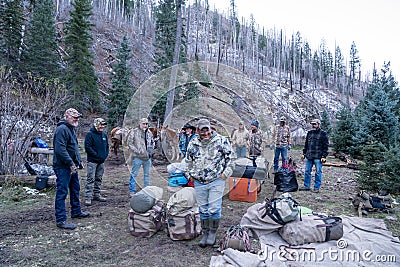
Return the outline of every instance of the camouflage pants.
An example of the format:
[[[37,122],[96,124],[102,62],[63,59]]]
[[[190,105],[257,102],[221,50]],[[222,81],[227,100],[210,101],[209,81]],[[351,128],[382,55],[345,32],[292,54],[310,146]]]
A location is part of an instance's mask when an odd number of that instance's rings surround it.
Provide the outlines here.
[[[102,179],[104,171],[104,163],[100,164],[97,163],[87,162],[87,178],[85,188],[85,198],[91,199],[92,198],[100,195],[100,192],[102,183]]]

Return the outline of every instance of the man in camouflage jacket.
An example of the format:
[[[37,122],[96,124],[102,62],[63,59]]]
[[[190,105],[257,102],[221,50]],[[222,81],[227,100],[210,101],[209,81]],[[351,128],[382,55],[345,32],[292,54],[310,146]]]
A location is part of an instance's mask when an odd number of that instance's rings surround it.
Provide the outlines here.
[[[254,120],[251,124],[251,131],[249,141],[249,155],[252,156],[259,156],[262,154],[263,148],[262,144],[263,140],[262,136],[262,132],[263,131],[259,130],[259,124],[258,120]]]
[[[198,129],[199,135],[189,142],[185,160],[187,165],[186,173],[194,182],[194,186],[196,194],[196,199],[198,204],[203,234],[199,246],[204,247],[208,245],[214,246],[216,238],[216,232],[219,226],[219,222],[222,214],[222,199],[225,187],[225,181],[232,173],[232,169],[230,165],[232,154],[232,148],[228,139],[211,130],[210,122],[206,119],[200,119],[198,123]]]

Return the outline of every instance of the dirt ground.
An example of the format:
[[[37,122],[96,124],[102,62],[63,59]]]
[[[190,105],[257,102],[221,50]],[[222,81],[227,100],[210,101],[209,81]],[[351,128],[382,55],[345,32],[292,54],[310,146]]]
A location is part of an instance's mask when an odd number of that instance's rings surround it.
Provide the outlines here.
[[[84,219],[68,219],[78,224],[78,228],[72,231],[58,229],[55,225],[54,206],[55,188],[48,188],[43,191],[44,195],[27,195],[21,185],[12,184],[4,185],[0,191],[0,266],[208,266],[211,256],[219,254],[214,247],[202,248],[197,246],[198,239],[187,241],[172,241],[165,232],[159,232],[151,238],[137,238],[130,235],[127,220],[127,215],[129,208],[129,172],[120,155],[120,159],[112,158],[108,159],[103,180],[103,193],[108,199],[106,203],[94,202],[92,206],[82,208],[91,212],[91,217]],[[293,192],[293,196],[301,205],[306,206],[318,212],[338,215],[343,214],[357,216],[349,198],[357,192],[355,172],[348,168],[323,167],[324,176],[322,189],[319,194],[308,192]],[[232,225],[238,224],[246,209],[255,203],[231,201],[226,194],[223,199],[223,216],[217,238],[218,242],[222,237],[224,232]],[[167,162],[155,159],[151,174],[151,184],[164,187],[164,199],[167,200],[171,193],[167,192]],[[371,213],[367,217],[383,218],[391,231],[396,235],[400,235],[399,212],[395,214]],[[262,202],[265,197],[270,196],[272,189],[272,179],[266,180],[258,197],[258,202]],[[290,154],[299,164],[301,171],[300,151],[292,149]],[[80,173],[81,183],[81,196],[86,171]],[[387,216],[395,217],[397,221],[388,221]],[[302,185],[302,175],[297,179]],[[257,250],[257,244],[255,240],[253,244]],[[139,173],[139,182],[143,181]]]

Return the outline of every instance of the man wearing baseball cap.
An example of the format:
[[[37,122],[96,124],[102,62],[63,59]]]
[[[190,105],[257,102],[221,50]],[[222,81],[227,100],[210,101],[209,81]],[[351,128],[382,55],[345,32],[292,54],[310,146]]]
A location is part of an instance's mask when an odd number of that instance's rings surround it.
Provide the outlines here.
[[[305,144],[303,150],[302,160],[306,160],[305,164],[305,168],[304,185],[298,190],[306,191],[310,190],[311,184],[311,174],[313,165],[315,165],[316,171],[315,173],[314,188],[311,192],[318,193],[322,182],[322,164],[326,162],[326,158],[328,154],[328,150],[329,142],[328,136],[326,132],[319,127],[321,123],[319,119],[313,119],[311,122],[313,129],[309,131],[306,136]]]
[[[79,194],[80,186],[77,168],[83,168],[79,152],[77,136],[76,135],[76,128],[79,123],[79,119],[82,115],[75,108],[70,108],[65,111],[64,118],[60,120],[55,131],[53,139],[54,154],[53,155],[53,168],[57,178],[56,183],[55,210],[56,224],[59,228],[71,230],[75,229],[77,225],[67,221],[65,201],[69,190],[70,198],[70,206],[71,218],[85,218],[91,215],[89,212],[83,211],[81,209]]]
[[[275,126],[273,135],[274,137],[274,143],[272,147],[273,148],[275,148],[274,161],[274,171],[276,172],[278,171],[279,163],[279,158],[281,155],[282,161],[282,165],[286,162],[287,165],[288,153],[288,149],[289,151],[291,147],[290,144],[290,128],[286,123],[286,119],[283,115],[280,119],[279,125]]]
[[[202,230],[203,234],[199,244],[200,247],[213,246],[216,240],[216,232],[219,226],[219,222],[222,214],[222,201],[225,185],[225,181],[232,173],[232,169],[230,165],[232,154],[232,148],[228,139],[220,135],[211,129],[210,121],[207,119],[199,119],[197,126],[199,136],[194,137],[189,143],[185,160],[187,165],[186,173],[189,177],[191,181],[194,181],[194,187],[196,195],[196,200],[198,204]]]
[[[130,196],[134,195],[136,191],[136,178],[141,166],[143,166],[144,180],[144,187],[149,186],[150,184],[150,170],[152,162],[152,158],[154,147],[154,138],[152,132],[148,128],[148,124],[149,122],[147,118],[140,119],[138,127],[132,130],[128,136],[127,143],[129,147],[131,152],[132,164],[132,168],[130,176]]]
[[[104,163],[109,153],[109,149],[108,138],[104,131],[107,124],[105,120],[101,118],[96,118],[89,132],[86,134],[84,144],[87,155],[87,178],[85,188],[85,205],[88,206],[92,205],[92,200],[96,201],[105,202],[107,198],[101,196],[100,192],[102,183],[102,179],[104,171]]]

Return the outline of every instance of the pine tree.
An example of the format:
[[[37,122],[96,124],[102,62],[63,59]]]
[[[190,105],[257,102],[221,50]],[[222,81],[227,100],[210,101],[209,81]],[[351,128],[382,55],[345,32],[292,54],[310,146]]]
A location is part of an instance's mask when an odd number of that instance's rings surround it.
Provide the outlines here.
[[[368,142],[375,141],[380,142],[387,148],[399,141],[399,123],[397,118],[394,113],[398,100],[391,99],[388,92],[389,88],[384,77],[386,73],[382,73],[379,77],[375,72],[373,81],[369,84],[365,98],[359,103],[356,113],[357,123],[356,128],[357,128],[354,140],[356,143],[356,151],[360,151],[364,144]]]
[[[132,94],[134,93],[132,89],[133,87],[132,83],[130,79],[131,73],[130,69],[128,66],[128,62],[132,56],[131,55],[131,51],[128,46],[128,41],[126,36],[124,36],[119,49],[118,49],[116,57],[118,61],[113,67],[113,71],[110,76],[112,86],[109,90],[110,94],[108,98],[108,124],[110,125],[109,130],[117,126],[122,126],[123,121],[125,112],[129,104]]]
[[[66,85],[72,97],[71,104],[80,109],[84,109],[93,111],[100,108],[100,99],[97,87],[97,78],[95,74],[93,59],[93,56],[89,50],[92,44],[91,26],[94,26],[90,23],[89,18],[92,14],[92,8],[89,0],[77,0],[71,4],[75,8],[70,14],[71,17],[66,24],[65,43],[68,57],[66,58],[67,62]]]
[[[382,172],[382,166],[381,162],[384,157],[385,147],[382,143],[375,141],[369,142],[362,148],[361,153],[363,157],[363,162],[360,166],[359,172],[357,174],[357,180],[359,183],[359,185],[362,189],[367,190],[376,191],[382,189],[381,182],[383,177]]]
[[[156,29],[157,34],[155,40],[155,46],[156,50],[155,55],[155,61],[157,65],[156,71],[157,71],[173,66],[176,39],[177,27],[177,7],[174,0],[161,0],[155,9]],[[152,113],[163,119],[166,108],[167,100],[167,94],[164,94],[156,103],[153,107],[151,113]],[[185,53],[184,54],[186,42],[185,41],[184,31],[182,29],[182,34],[179,58],[179,63],[183,63],[187,61]],[[155,88],[156,94],[158,94],[165,91],[165,88]],[[179,89],[175,93],[176,96],[179,90]],[[175,105],[176,101],[174,100],[173,104]],[[183,6],[185,1],[182,1]]]
[[[361,66],[360,61],[361,63],[358,53],[358,51],[354,42],[353,41],[351,46],[350,53],[350,59],[349,63],[350,67],[349,88],[350,91],[348,92],[352,97],[354,94],[354,88],[356,80],[356,74],[360,68]]]
[[[13,67],[14,69],[19,70],[20,52],[22,48],[21,43],[23,36],[23,29],[25,21],[23,14],[23,0],[7,0],[1,2],[0,11],[0,46],[1,64],[4,64],[9,67]]]
[[[332,132],[332,127],[330,118],[328,113],[326,109],[324,109],[321,116],[321,128],[325,130],[328,134],[328,136],[330,136]]]
[[[28,26],[27,36],[27,40],[26,44],[27,48],[25,52],[24,63],[24,67],[26,71],[32,72],[35,76],[39,76],[47,78],[52,78],[59,77],[60,73],[60,65],[61,67],[60,57],[58,56],[54,15],[54,6],[52,0],[36,0],[34,4],[32,17]]]
[[[400,146],[396,145],[386,152],[384,154],[382,169],[384,174],[384,179],[380,180],[379,184],[378,184],[380,188],[394,194],[400,194]]]
[[[354,129],[354,120],[352,115],[351,110],[348,106],[344,106],[336,115],[337,121],[336,125],[333,127],[332,134],[330,138],[332,142],[333,149],[337,152],[342,152],[347,153],[351,152],[351,147],[353,147],[353,143]]]

